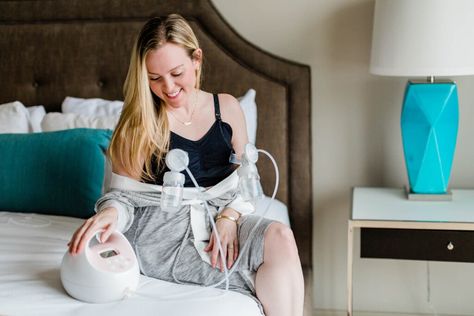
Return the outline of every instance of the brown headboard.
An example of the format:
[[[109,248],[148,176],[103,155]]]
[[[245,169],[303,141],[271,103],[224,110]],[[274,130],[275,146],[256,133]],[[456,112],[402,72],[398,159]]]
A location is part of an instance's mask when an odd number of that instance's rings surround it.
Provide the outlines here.
[[[92,97],[119,100],[123,99],[122,88],[128,66],[132,43],[142,25],[149,17],[179,13],[189,20],[197,34],[204,52],[204,89],[213,92],[225,92],[238,96],[243,95],[250,87],[257,91],[258,119],[257,146],[273,153],[279,166],[281,180],[277,198],[288,205],[291,223],[294,230],[302,262],[305,267],[311,269],[312,235],[312,206],[310,104],[310,68],[269,54],[240,37],[222,17],[209,0],[168,0],[124,0],[120,1],[104,0],[60,0],[10,1],[0,1],[0,104],[18,99],[26,105],[44,105],[48,111],[60,111],[60,106],[65,96]],[[273,189],[274,173],[270,161],[261,158],[259,168],[266,194],[270,195]]]

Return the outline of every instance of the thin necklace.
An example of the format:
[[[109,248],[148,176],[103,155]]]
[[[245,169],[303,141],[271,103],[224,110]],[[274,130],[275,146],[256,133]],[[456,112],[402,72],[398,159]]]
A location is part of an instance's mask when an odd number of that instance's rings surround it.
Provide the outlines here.
[[[194,112],[196,108],[198,101],[199,92],[197,90],[196,94],[195,101],[190,117],[188,121],[183,121],[179,119],[175,116],[173,112],[168,110],[167,112],[171,114],[177,121],[185,126],[188,126],[192,124],[192,120]]]

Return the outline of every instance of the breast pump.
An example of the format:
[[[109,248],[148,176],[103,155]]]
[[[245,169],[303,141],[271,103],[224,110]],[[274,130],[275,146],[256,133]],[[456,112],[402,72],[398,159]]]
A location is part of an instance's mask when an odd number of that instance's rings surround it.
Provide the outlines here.
[[[72,296],[82,301],[94,303],[103,303],[123,299],[135,290],[139,281],[139,269],[137,259],[131,246],[123,235],[116,230],[105,243],[99,243],[97,238],[92,237],[87,241],[85,251],[73,256],[68,252],[64,255],[61,267],[61,280],[66,291]],[[241,257],[248,247],[248,242],[241,246],[240,253],[232,268],[228,271],[226,261],[214,219],[207,203],[203,188],[199,186],[188,167],[189,161],[188,153],[179,149],[173,149],[168,152],[165,159],[165,163],[170,170],[164,174],[164,178],[160,203],[163,211],[171,212],[181,208],[185,178],[182,171],[186,170],[196,188],[201,192],[200,197],[206,209],[213,231],[216,235],[216,240],[225,276],[221,281],[208,287],[216,287],[224,283],[227,292],[229,285],[229,277],[235,270]],[[259,152],[266,154],[271,160],[275,168],[276,176],[275,186],[272,196],[260,218],[250,232],[248,241],[252,238],[255,230],[267,212],[272,201],[275,197],[279,181],[278,169],[275,161],[269,153],[263,150],[257,150],[253,144],[247,144],[239,161],[232,160],[230,161],[242,164],[237,171],[239,178],[239,189],[243,200],[253,202],[264,197],[256,164]],[[170,300],[172,296],[160,298]],[[177,300],[181,297],[174,295]]]
[[[239,178],[239,191],[244,201],[251,202],[255,205],[257,200],[262,199],[264,195],[256,165],[259,152],[263,153],[269,157],[273,164],[275,169],[276,175],[275,187],[272,196],[260,218],[252,229],[249,234],[248,240],[251,240],[256,229],[266,214],[271,203],[275,198],[279,182],[279,176],[277,164],[272,156],[265,150],[258,149],[251,143],[246,144],[240,160],[237,160],[235,156],[231,157],[231,162],[240,163],[240,167],[237,171]],[[165,159],[165,162],[170,171],[165,173],[162,191],[161,202],[161,206],[163,210],[171,211],[179,209],[181,205],[183,195],[184,175],[180,172],[185,170],[188,174],[196,188],[204,193],[204,188],[200,187],[188,167],[189,161],[188,155],[185,151],[178,149],[174,149],[169,151]],[[240,260],[242,255],[248,247],[249,243],[247,241],[240,249],[238,258],[235,261],[231,270],[227,269],[226,261],[216,225],[204,194],[202,194],[200,198],[203,202],[208,215],[213,231],[216,235],[216,241],[219,251],[222,265],[225,277],[219,282],[208,287],[216,287],[225,282],[225,289],[228,290],[229,286],[229,277],[235,270]]]
[[[166,156],[165,163],[170,170],[164,174],[161,198],[161,210],[169,212],[174,211],[181,206],[183,195],[183,189],[185,181],[185,175],[180,172],[186,169],[189,163],[188,154],[182,150],[175,149],[170,151]]]
[[[202,190],[188,168],[189,160],[188,154],[184,151],[180,149],[173,149],[166,154],[165,162],[170,171],[164,173],[161,200],[161,208],[165,211],[173,211],[180,207],[182,201],[185,178],[182,171],[186,170],[196,188]],[[244,152],[240,161],[233,157],[233,162],[240,163],[241,165],[237,172],[239,176],[239,186],[240,192],[244,201],[254,201],[263,198],[263,190],[261,185],[256,163],[258,159],[258,151],[255,146],[249,143],[245,147]]]
[[[71,296],[82,301],[92,303],[105,303],[122,299],[131,293],[137,288],[139,281],[139,268],[136,256],[131,246],[125,236],[116,230],[104,243],[98,241],[97,235],[93,235],[87,240],[85,250],[75,255],[71,255],[68,250],[63,257],[60,272],[60,278],[64,288]]]

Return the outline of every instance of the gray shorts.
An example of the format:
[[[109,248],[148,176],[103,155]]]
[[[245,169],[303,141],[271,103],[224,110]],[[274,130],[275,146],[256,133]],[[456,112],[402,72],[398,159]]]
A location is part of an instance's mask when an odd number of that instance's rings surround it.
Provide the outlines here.
[[[225,289],[225,274],[202,260],[194,245],[193,235],[190,223],[190,214],[184,206],[178,213],[163,212],[157,207],[144,207],[136,210],[133,224],[125,234],[134,248],[140,264],[141,271],[144,275],[171,282],[207,286],[211,286],[220,283],[217,288]],[[247,242],[246,250],[238,255],[241,257],[235,270],[229,277],[229,289],[250,296],[257,301],[262,312],[262,306],[255,296],[255,292],[253,276],[263,262],[264,248],[264,234],[272,221],[268,219],[262,219],[250,237],[249,235],[261,217],[253,215],[245,215],[239,220],[238,229],[239,247],[242,248]]]

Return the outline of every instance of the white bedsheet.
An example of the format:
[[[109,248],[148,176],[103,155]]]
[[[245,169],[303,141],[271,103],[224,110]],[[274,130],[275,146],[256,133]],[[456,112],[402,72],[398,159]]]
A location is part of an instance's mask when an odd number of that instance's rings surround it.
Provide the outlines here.
[[[61,284],[59,274],[60,264],[73,231],[82,223],[82,219],[48,215],[0,212],[0,315],[112,315],[116,316],[145,315],[204,316],[221,315],[232,316],[243,315],[247,316],[260,315],[259,309],[254,300],[240,293],[192,286],[179,285],[147,277],[141,275],[138,290],[131,297],[117,302],[105,304],[92,304],[80,302],[68,296]],[[288,215],[284,204],[276,202],[266,216],[287,223]],[[258,205],[265,205],[265,200]]]

